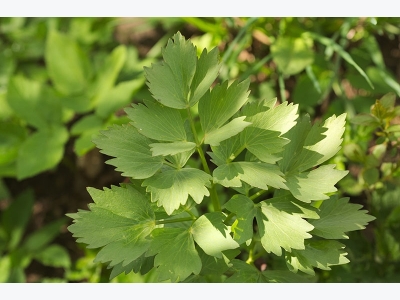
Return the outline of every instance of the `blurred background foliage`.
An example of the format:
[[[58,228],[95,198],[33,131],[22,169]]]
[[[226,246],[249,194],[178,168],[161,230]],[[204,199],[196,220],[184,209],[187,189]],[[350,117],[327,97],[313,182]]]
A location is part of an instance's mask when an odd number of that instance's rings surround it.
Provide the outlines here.
[[[110,272],[104,265],[92,263],[96,252],[77,245],[66,228],[70,221],[64,215],[86,207],[91,200],[86,191],[87,186],[100,188],[121,182],[122,177],[104,162],[108,159],[98,152],[91,140],[99,131],[113,124],[128,123],[123,108],[149,97],[142,69],[161,58],[161,49],[177,30],[196,45],[198,49],[218,47],[222,64],[218,81],[251,78],[250,101],[277,97],[279,101],[298,103],[301,113],[308,113],[315,122],[334,114],[347,113],[347,124],[342,149],[332,160],[339,168],[351,171],[338,185],[341,196],[351,196],[351,202],[360,204],[377,218],[363,231],[351,233],[345,243],[351,263],[317,273],[317,282],[400,282],[400,175],[399,158],[400,108],[398,101],[400,94],[400,18],[305,18],[172,17],[164,18],[14,18],[0,18],[0,282],[108,282]],[[154,278],[150,272],[144,275],[131,273],[119,275],[112,282],[151,282]],[[267,256],[260,259],[259,264],[274,269],[274,258]]]

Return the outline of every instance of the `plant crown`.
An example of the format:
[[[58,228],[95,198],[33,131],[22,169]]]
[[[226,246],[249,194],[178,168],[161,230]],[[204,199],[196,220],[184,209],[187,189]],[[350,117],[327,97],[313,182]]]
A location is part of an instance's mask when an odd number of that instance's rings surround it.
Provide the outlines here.
[[[102,190],[87,188],[94,202],[88,208],[68,215],[74,221],[68,228],[78,242],[87,244],[89,248],[101,248],[94,261],[108,264],[112,278],[124,272],[156,272],[158,281],[183,282],[219,281],[224,282],[300,282],[315,274],[314,268],[329,270],[331,266],[349,263],[344,245],[336,240],[348,238],[346,232],[363,229],[373,219],[360,205],[349,203],[349,198],[340,198],[334,185],[347,174],[347,170],[339,170],[329,160],[340,150],[346,118],[345,114],[330,117],[320,124],[311,124],[309,115],[299,116],[298,106],[288,102],[278,103],[277,99],[254,101],[248,99],[250,80],[215,83],[220,67],[217,48],[197,54],[196,47],[177,32],[162,50],[163,62],[145,68],[147,83],[153,98],[125,109],[131,124],[110,126],[93,140],[101,152],[114,158],[107,161],[131,181]],[[274,268],[258,269],[254,263],[260,257],[268,258],[272,255],[280,257],[285,263]]]

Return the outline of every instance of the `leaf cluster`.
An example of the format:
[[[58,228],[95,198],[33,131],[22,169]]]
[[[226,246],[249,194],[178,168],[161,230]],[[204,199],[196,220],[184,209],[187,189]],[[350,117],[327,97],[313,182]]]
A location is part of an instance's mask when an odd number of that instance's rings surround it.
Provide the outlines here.
[[[153,97],[125,110],[130,120],[129,124],[115,125],[102,132],[94,141],[102,153],[114,157],[107,162],[132,181],[100,190],[88,188],[94,202],[88,208],[69,215],[75,222],[68,227],[78,241],[87,244],[89,248],[101,248],[95,260],[110,264],[112,278],[123,272],[147,273],[151,269],[155,270],[158,281],[204,281],[213,270],[228,282],[268,282],[299,281],[298,277],[290,274],[299,271],[314,276],[314,268],[329,270],[331,266],[348,263],[344,246],[336,239],[348,239],[346,232],[363,229],[373,218],[359,205],[349,203],[349,198],[339,198],[335,185],[348,173],[332,164],[324,164],[340,150],[346,115],[332,116],[320,123],[312,124],[308,116],[299,116],[298,105],[286,102],[278,103],[276,99],[249,101],[249,80],[216,82],[219,69],[218,50],[203,50],[198,57],[196,47],[177,32],[162,50],[163,61],[145,68],[146,82]],[[256,258],[270,253],[283,258],[288,269],[261,272],[252,265]],[[234,195],[223,204],[220,200],[227,189]],[[190,164],[194,160],[199,161],[201,167]],[[235,260],[245,260],[247,265]]]

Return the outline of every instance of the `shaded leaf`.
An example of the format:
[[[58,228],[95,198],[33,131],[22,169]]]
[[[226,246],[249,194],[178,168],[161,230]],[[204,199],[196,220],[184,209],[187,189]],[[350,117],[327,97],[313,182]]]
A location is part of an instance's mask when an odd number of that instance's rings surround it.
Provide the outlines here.
[[[316,220],[311,220],[309,221],[314,227],[312,234],[328,239],[348,239],[346,232],[365,229],[367,224],[375,219],[375,217],[368,215],[366,210],[360,210],[363,205],[349,203],[349,198],[338,198],[337,196],[333,196],[328,200],[323,202],[320,207],[320,219]]]
[[[157,267],[158,279],[162,281],[169,279],[173,282],[182,281],[192,274],[198,275],[202,266],[200,257],[196,250],[192,235],[187,228],[158,228],[152,231],[153,240],[149,249],[146,255],[155,255],[154,266]]]
[[[215,169],[213,173],[214,181],[226,187],[239,187],[242,185],[241,180],[255,187],[262,189],[267,190],[269,186],[286,189],[285,180],[281,177],[283,175],[277,166],[264,163],[250,162],[235,162],[227,164],[221,165]]]
[[[133,126],[127,125],[117,126],[119,125],[114,125],[105,131],[101,131],[101,134],[95,139],[93,141],[100,150],[100,152],[115,158],[109,160],[105,163],[115,166],[117,171],[123,172],[122,176],[132,177],[138,179],[142,179],[147,178],[155,174],[162,166],[163,157],[159,156],[152,157],[149,144],[152,142],[148,138],[140,134]]]
[[[130,123],[138,129],[140,133],[152,139],[171,142],[178,141],[186,141],[186,132],[184,126],[184,122],[179,111],[175,109],[164,107],[157,103],[144,100],[145,105],[141,104],[133,105],[133,108],[126,108],[125,110],[132,122]]]
[[[350,261],[345,257],[348,254],[342,249],[346,246],[336,241],[322,240],[320,241],[312,241],[307,244],[304,250],[294,250],[290,253],[287,252],[285,256],[288,266],[290,270],[296,272],[299,270],[310,275],[315,275],[314,267],[324,270],[331,270],[330,266],[337,265],[345,264]]]
[[[143,195],[130,186],[125,188],[113,186],[110,189],[104,188],[104,191],[91,188],[87,188],[94,202],[89,205],[89,210],[80,210],[78,213],[67,215],[72,218],[74,223],[67,228],[77,240],[78,243],[83,243],[88,244],[88,248],[102,248],[98,253],[95,259],[96,262],[110,262],[110,266],[116,265],[122,262],[123,267],[135,260],[148,250],[151,242],[150,235],[155,226],[155,217],[148,201]]]
[[[156,174],[152,177],[145,180],[142,185],[147,187],[146,190],[151,193],[151,198],[152,202],[157,202],[157,206],[163,206],[167,214],[171,215],[174,210],[178,209],[180,205],[183,205],[187,202],[189,194],[197,204],[201,203],[204,197],[205,196],[209,196],[209,192],[207,188],[210,184],[211,176],[200,170],[192,168],[184,168],[175,170],[173,169],[167,170],[161,173]]]

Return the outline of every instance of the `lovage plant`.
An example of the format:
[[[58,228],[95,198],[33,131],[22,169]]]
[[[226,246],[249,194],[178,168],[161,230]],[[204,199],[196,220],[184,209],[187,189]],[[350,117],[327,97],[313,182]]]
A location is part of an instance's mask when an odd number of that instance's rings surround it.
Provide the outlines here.
[[[130,272],[141,273],[154,272],[158,281],[185,282],[295,282],[305,280],[301,273],[315,275],[314,267],[329,271],[330,266],[348,263],[344,246],[336,240],[347,238],[346,232],[363,229],[373,218],[359,205],[349,203],[349,198],[339,198],[335,184],[348,173],[327,162],[340,150],[346,115],[332,116],[321,124],[311,124],[309,116],[299,116],[297,106],[286,102],[278,104],[276,99],[255,101],[248,100],[250,80],[225,82],[214,85],[220,68],[218,50],[204,50],[198,58],[195,46],[177,32],[162,51],[163,62],[144,69],[148,86],[154,99],[135,104],[125,110],[132,123],[125,125],[114,125],[101,133],[94,141],[103,154],[114,157],[107,162],[131,180],[103,190],[87,188],[94,201],[89,208],[69,215],[74,223],[68,227],[78,242],[88,244],[87,248],[101,248],[95,260],[109,265],[111,277]],[[268,260],[276,256],[284,263],[270,267]],[[260,268],[254,261],[263,256],[268,266]]]

